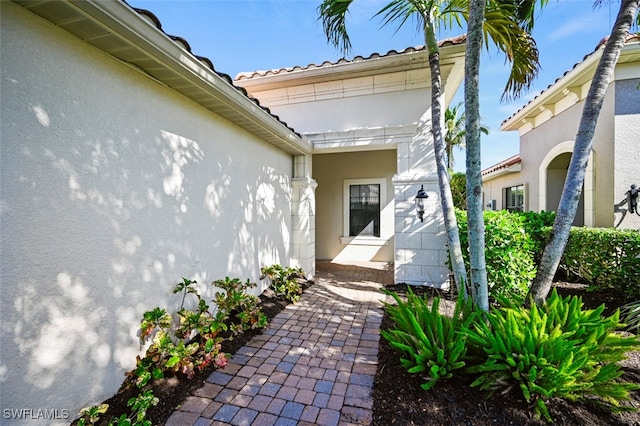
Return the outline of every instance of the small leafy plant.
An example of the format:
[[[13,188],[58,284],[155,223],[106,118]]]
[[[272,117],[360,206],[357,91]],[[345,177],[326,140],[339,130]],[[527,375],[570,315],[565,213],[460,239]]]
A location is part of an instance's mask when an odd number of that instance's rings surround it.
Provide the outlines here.
[[[237,278],[232,279],[227,276],[225,279],[214,281],[213,285],[223,290],[215,295],[215,302],[218,307],[219,312],[222,311],[228,314],[233,314],[238,318],[239,322],[231,325],[232,331],[237,332],[250,329],[259,329],[267,326],[267,317],[258,306],[260,298],[246,293],[247,289],[256,287],[258,285],[247,280],[244,284]]]
[[[85,426],[89,421],[89,424],[93,425],[100,420],[101,416],[107,412],[109,405],[105,403],[101,404],[83,408],[80,412],[80,417],[78,421],[78,426]]]
[[[474,316],[470,301],[465,301],[463,296],[459,295],[453,315],[449,317],[441,313],[439,309],[441,299],[437,296],[431,303],[427,297],[419,297],[409,288],[405,302],[396,293],[386,290],[382,290],[394,299],[396,304],[385,303],[385,309],[394,323],[396,328],[381,331],[381,335],[389,342],[390,346],[402,352],[401,364],[411,373],[420,374],[425,377],[426,382],[420,386],[426,391],[434,386],[439,379],[452,378],[454,370],[460,369],[466,365],[463,359],[466,353],[466,336],[462,331],[468,326]]]
[[[571,401],[590,399],[614,411],[629,410],[620,403],[629,399],[629,391],[640,389],[640,385],[617,381],[623,372],[618,362],[625,358],[626,352],[640,348],[640,343],[636,337],[624,337],[614,332],[623,325],[619,322],[619,310],[609,317],[602,317],[604,305],[594,310],[585,310],[579,296],[561,298],[554,289],[544,306],[540,308],[534,305],[531,309],[515,306],[495,308],[485,317],[486,321],[475,321],[467,331],[469,351],[479,357],[480,361],[468,368],[468,372],[479,373],[479,377],[471,384],[493,392],[502,389],[506,391],[514,387],[519,388],[525,400],[535,405],[534,413],[552,422],[545,402],[554,396]]]
[[[131,408],[131,412],[128,416],[126,413],[121,414],[120,417],[114,417],[108,422],[108,426],[152,426],[151,421],[147,419],[147,412],[149,408],[158,404],[159,399],[153,395],[152,390],[145,390],[127,401],[127,406]],[[77,426],[85,426],[88,420],[92,426],[98,422],[107,411],[109,406],[108,404],[102,404],[84,408],[80,412],[81,417],[78,419]]]
[[[270,266],[261,268],[261,279],[268,279],[273,290],[276,296],[289,302],[293,303],[297,303],[302,293],[302,288],[297,279],[306,278],[301,268],[285,267],[279,264],[275,264]]]

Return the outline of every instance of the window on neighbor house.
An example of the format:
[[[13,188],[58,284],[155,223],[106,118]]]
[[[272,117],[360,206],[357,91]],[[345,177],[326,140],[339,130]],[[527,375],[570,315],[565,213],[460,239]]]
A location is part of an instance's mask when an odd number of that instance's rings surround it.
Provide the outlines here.
[[[380,207],[381,203],[380,190],[380,184],[353,184],[349,186],[349,236],[371,236],[380,237]]]
[[[512,187],[506,188],[505,193],[505,209],[509,211],[524,211],[524,185],[518,185]]]

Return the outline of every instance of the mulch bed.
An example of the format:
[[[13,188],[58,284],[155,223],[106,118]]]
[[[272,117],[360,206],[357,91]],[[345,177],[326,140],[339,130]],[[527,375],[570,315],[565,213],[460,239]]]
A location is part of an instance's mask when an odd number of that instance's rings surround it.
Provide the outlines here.
[[[373,426],[402,425],[494,425],[545,425],[543,421],[532,418],[532,408],[514,391],[509,393],[488,398],[485,392],[469,387],[473,379],[465,376],[440,382],[430,391],[422,391],[420,377],[406,372],[399,362],[399,353],[389,347],[385,340],[381,338],[379,348],[379,365],[373,388]],[[180,403],[203,385],[216,367],[211,366],[190,379],[181,374],[169,375],[163,379],[154,381],[150,387],[161,402],[148,411],[147,418],[155,425],[163,425]],[[547,405],[556,425],[600,426],[605,425],[640,425],[640,416],[637,412],[617,414],[611,414],[593,405],[554,400]],[[610,311],[620,304],[612,295],[586,292],[584,286],[564,283],[557,286],[562,295],[581,295],[586,306],[592,308],[604,302]],[[126,402],[140,391],[134,387],[120,392],[105,402],[109,404],[109,410],[98,424],[106,425],[109,418],[130,412]],[[262,310],[270,320],[287,306],[287,302],[276,298],[268,290],[260,296]],[[223,344],[223,351],[232,355],[261,331],[248,331]],[[640,382],[640,354],[634,356],[625,363],[623,379],[627,381]],[[439,295],[434,289],[412,286],[413,293]],[[394,285],[387,288],[402,295],[406,293],[407,285]],[[381,329],[389,329],[392,325],[386,313],[383,317]],[[631,404],[640,408],[640,393],[634,392]],[[314,281],[308,281],[302,286],[307,289]]]
[[[208,378],[217,368],[212,364],[198,373],[191,379],[182,374],[165,373],[165,378],[153,381],[142,390],[151,389],[160,402],[156,405],[147,410],[147,417],[153,425],[163,425],[177,408],[187,397],[192,395],[196,390],[203,386]],[[108,411],[102,415],[101,419],[97,425],[106,426],[109,420],[124,413],[129,413],[130,409],[127,405],[128,400],[138,395],[142,391],[134,386],[130,388],[121,390],[105,402],[109,405]],[[287,306],[288,302],[275,297],[272,291],[268,289],[259,296],[262,309],[269,321],[273,318]],[[239,334],[232,340],[225,340],[222,344],[222,352],[232,355],[245,345],[255,336],[263,332],[260,330],[249,330]],[[299,282],[304,290],[315,283],[312,281]]]
[[[442,381],[426,392],[420,386],[424,381],[417,375],[408,373],[399,363],[399,354],[380,338],[379,365],[374,385],[373,424],[382,426],[395,425],[542,425],[547,423],[532,417],[533,408],[523,401],[518,388],[506,394],[498,394],[488,397],[486,393],[470,386],[473,378],[465,376]],[[557,425],[601,426],[606,425],[640,425],[640,416],[638,412],[611,414],[594,405],[554,400],[547,404],[551,416]],[[558,282],[556,287],[561,295],[580,295],[587,308],[595,308],[604,302],[609,312],[621,304],[611,293],[587,292],[585,286]],[[634,353],[624,364],[623,380],[640,384],[640,354]],[[435,294],[433,289],[411,287],[415,294]],[[640,393],[634,391],[630,405],[640,408]],[[387,288],[400,294],[406,294],[406,285],[395,285]],[[393,325],[385,313],[381,327],[388,330]]]

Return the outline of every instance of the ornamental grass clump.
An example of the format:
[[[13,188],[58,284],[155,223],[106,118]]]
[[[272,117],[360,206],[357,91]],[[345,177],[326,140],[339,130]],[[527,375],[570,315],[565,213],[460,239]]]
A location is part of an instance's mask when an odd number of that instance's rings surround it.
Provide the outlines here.
[[[453,315],[449,317],[439,311],[441,298],[437,297],[430,301],[426,296],[422,297],[415,295],[409,286],[406,302],[395,293],[387,290],[382,290],[394,299],[396,304],[385,303],[385,309],[394,324],[394,328],[381,331],[381,335],[389,342],[390,346],[402,352],[401,363],[410,373],[422,375],[427,381],[420,386],[427,391],[436,384],[438,380],[452,377],[454,370],[459,370],[465,366],[463,359],[466,353],[466,337],[463,331],[470,323],[473,316],[471,304],[459,296]]]
[[[547,400],[556,397],[570,401],[589,400],[604,406],[613,412],[627,411],[632,408],[620,404],[629,399],[629,392],[640,388],[638,384],[618,381],[622,373],[619,361],[626,359],[626,353],[640,348],[640,341],[635,337],[627,337],[615,332],[624,326],[619,320],[619,311],[608,317],[602,316],[604,305],[592,310],[584,310],[581,298],[574,296],[562,299],[554,289],[543,307],[534,306],[530,309],[513,306],[492,309],[484,321],[476,321],[467,332],[469,355],[475,355],[475,364],[466,370],[480,375],[471,385],[494,392],[519,388],[525,400],[534,404],[535,414],[552,421],[546,406]]]

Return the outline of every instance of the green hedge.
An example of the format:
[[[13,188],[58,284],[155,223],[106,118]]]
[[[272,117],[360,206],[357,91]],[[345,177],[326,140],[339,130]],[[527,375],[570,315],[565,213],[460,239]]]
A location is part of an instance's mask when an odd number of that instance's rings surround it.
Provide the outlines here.
[[[536,243],[525,230],[526,216],[518,214],[514,214],[504,211],[484,211],[485,235],[485,256],[487,268],[487,276],[491,297],[523,298],[528,290],[529,284],[536,272],[534,258]],[[469,270],[469,264],[467,216],[465,211],[456,210],[456,214],[460,233],[460,241],[467,270]]]
[[[529,284],[535,275],[537,266],[550,234],[555,216],[555,212],[528,212],[510,213],[506,211],[484,211],[487,273],[491,296],[503,295],[511,298],[525,294]],[[619,292],[629,301],[640,300],[640,232],[636,230],[623,230],[607,228],[572,227],[565,251],[558,269],[566,274],[566,279],[570,281],[582,281],[588,283],[592,290],[608,289]],[[466,211],[456,211],[465,262],[469,268],[467,223]]]
[[[567,273],[568,280],[585,280],[592,289],[611,289],[621,292],[629,300],[640,300],[640,233],[636,230],[622,230],[610,228],[594,228],[572,227],[565,251],[559,268]]]

